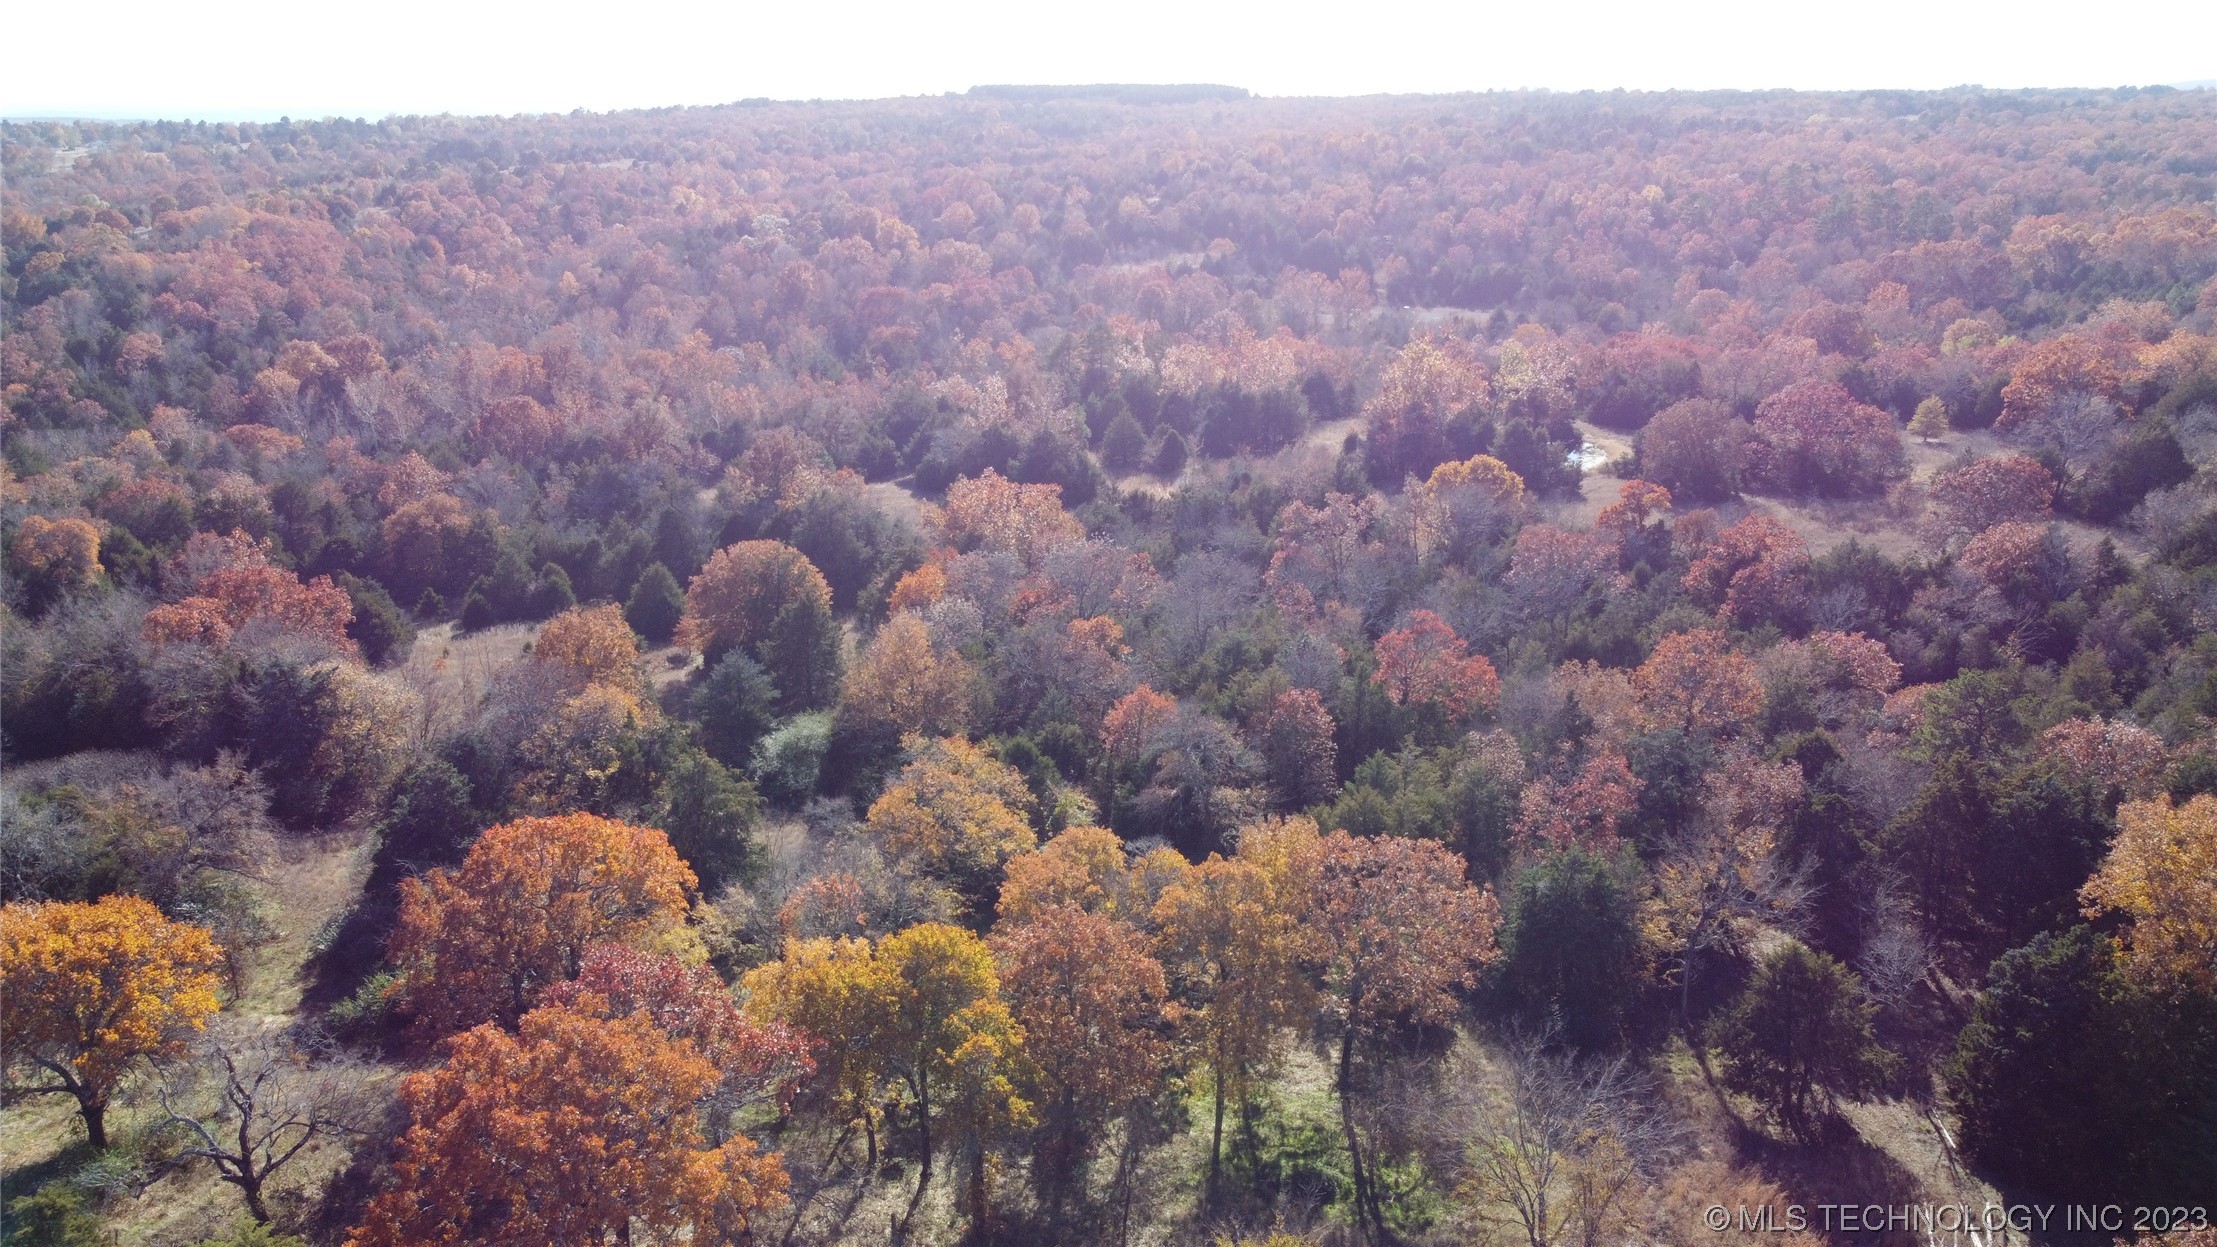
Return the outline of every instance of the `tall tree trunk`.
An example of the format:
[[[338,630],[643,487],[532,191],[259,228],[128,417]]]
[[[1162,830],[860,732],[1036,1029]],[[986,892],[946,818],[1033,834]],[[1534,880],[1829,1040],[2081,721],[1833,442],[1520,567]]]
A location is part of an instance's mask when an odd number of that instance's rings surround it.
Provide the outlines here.
[[[257,1223],[268,1224],[270,1219],[262,1197],[263,1175],[256,1172],[254,1147],[250,1127],[252,1113],[240,1112],[237,1125],[236,1141],[240,1163],[236,1180],[253,1218]]]
[[[105,1115],[108,1105],[105,1097],[84,1089],[79,1089],[76,1094],[80,1107],[80,1114],[87,1128],[89,1142],[93,1149],[103,1151],[109,1147],[109,1140],[105,1125]]]
[[[1367,1240],[1372,1238],[1369,1220],[1371,1203],[1368,1192],[1369,1183],[1358,1134],[1351,1114],[1352,1056],[1354,1032],[1353,1007],[1341,1040],[1337,1063],[1336,1089],[1345,1140],[1350,1156],[1357,1226],[1361,1236]]]
[[[920,1075],[917,1082],[917,1106],[920,1148],[920,1170],[917,1185],[902,1219],[902,1229],[904,1234],[924,1198],[933,1173],[933,1148],[931,1130],[931,1118],[928,1080]]]
[[[986,1167],[986,1152],[982,1139],[973,1139],[969,1146],[970,1157],[969,1196],[970,1235],[973,1241],[982,1243],[988,1239],[990,1231]]]
[[[1223,1133],[1225,1106],[1225,1092],[1222,1072],[1220,1069],[1213,1080],[1213,1121],[1210,1158],[1206,1194],[1209,1206],[1213,1208],[1219,1198],[1221,1143]]]

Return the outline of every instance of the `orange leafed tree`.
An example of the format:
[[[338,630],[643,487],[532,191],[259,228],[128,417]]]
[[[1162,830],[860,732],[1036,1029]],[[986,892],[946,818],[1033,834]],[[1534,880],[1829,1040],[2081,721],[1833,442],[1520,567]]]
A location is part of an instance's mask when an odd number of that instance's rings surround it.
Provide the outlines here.
[[[598,682],[628,691],[639,691],[637,637],[616,605],[603,605],[591,608],[571,608],[546,622],[532,646],[533,660],[562,673],[566,682],[579,686]]]
[[[945,596],[947,585],[945,572],[940,564],[933,561],[903,575],[895,585],[887,601],[887,609],[894,614],[922,610],[938,602]]]
[[[1143,683],[1123,697],[1104,716],[1102,730],[1103,750],[1112,761],[1128,763],[1141,757],[1158,737],[1177,717],[1178,709],[1175,699]]]
[[[962,550],[981,549],[1016,555],[1030,564],[1051,549],[1085,539],[1083,526],[1062,507],[1060,485],[1015,483],[989,467],[979,477],[959,479],[948,490],[943,514],[947,539]]]
[[[177,1055],[217,1010],[222,953],[206,928],[165,918],[150,901],[113,895],[95,903],[19,903],[0,908],[0,1038],[11,1075],[20,1065],[54,1080],[24,1089],[73,1095],[94,1149],[106,1149],[105,1114],[110,1098],[131,1067],[143,1059]]]
[[[1659,640],[1647,660],[1632,674],[1631,681],[1641,720],[1651,729],[1667,728],[1706,734],[1720,734],[1747,723],[1762,708],[1764,695],[1754,661],[1733,651],[1721,630],[1705,629],[1671,634]]]
[[[719,1092],[730,1108],[770,1098],[782,1104],[815,1068],[805,1038],[781,1023],[758,1024],[745,1016],[730,989],[712,968],[619,944],[602,943],[586,950],[577,977],[553,985],[540,995],[540,1006],[554,1006],[608,1020],[644,1013],[667,1035],[691,1043],[721,1074]]]
[[[1615,566],[1617,553],[1608,540],[1598,534],[1561,529],[1547,524],[1533,524],[1518,532],[1509,569],[1501,582],[1532,618],[1555,622],[1578,605],[1590,588]]]
[[[1131,868],[1123,841],[1111,831],[1094,825],[1070,826],[1032,853],[1021,854],[1009,860],[998,898],[998,916],[1001,923],[1021,922],[1050,907],[1067,906],[1133,921],[1143,917],[1150,900],[1144,896]]]
[[[10,552],[19,572],[29,577],[40,579],[58,590],[80,589],[95,583],[102,573],[99,529],[89,521],[75,518],[50,519],[32,514],[22,519]]]
[[[1635,479],[1625,481],[1619,488],[1618,500],[1604,507],[1595,520],[1595,529],[1609,534],[1621,544],[1645,531],[1649,522],[1659,520],[1672,510],[1673,496],[1667,488],[1648,481]]]
[[[1387,633],[1376,643],[1376,680],[1396,705],[1437,706],[1455,721],[1492,708],[1498,700],[1501,684],[1493,666],[1483,655],[1469,655],[1464,641],[1438,614],[1427,610],[1416,610],[1405,627]]]
[[[2065,396],[2082,395],[2114,404],[2122,400],[2125,376],[2097,339],[2079,334],[2065,334],[2034,345],[2011,371],[2009,383],[2002,390],[2003,407],[1995,426],[2006,432],[2044,415]]]
[[[529,1244],[627,1242],[749,1243],[760,1216],[785,1205],[788,1178],[778,1156],[761,1154],[744,1135],[713,1147],[702,1137],[693,1106],[719,1082],[719,1070],[692,1042],[667,1035],[645,1011],[612,1019],[552,1006],[526,1013],[515,1036],[487,1024],[456,1036],[444,1068],[407,1077],[401,1093],[413,1123],[401,1139],[392,1185],[373,1201],[347,1247],[422,1247],[427,1244]]]
[[[776,540],[742,541],[715,553],[688,585],[685,611],[677,632],[679,642],[718,657],[729,649],[752,647],[768,635],[780,612],[802,598],[814,599],[828,615],[831,602],[830,587],[813,563],[796,548]]]
[[[605,940],[670,951],[688,949],[698,939],[683,925],[695,879],[662,832],[585,814],[521,819],[489,829],[476,842],[458,870],[439,869],[403,883],[400,916],[390,947],[407,1003],[427,1033],[448,1034],[485,1021],[513,1024],[543,987],[576,976],[588,946]]]
[[[1757,472],[1785,493],[1849,496],[1879,492],[1900,471],[1904,458],[1897,426],[1887,412],[1858,401],[1836,382],[1812,380],[1790,385],[1760,403],[1754,425]]]
[[[1684,587],[1704,603],[1718,604],[1723,619],[1746,628],[1768,622],[1794,619],[1804,612],[1809,594],[1808,571],[1810,560],[1807,544],[1798,533],[1774,517],[1758,511],[1719,532],[1692,562],[1683,580]]]
[[[2126,798],[2143,802],[2159,791],[2172,757],[2159,734],[2121,719],[2105,722],[2098,718],[2078,718],[2055,725],[2041,735],[2038,756],[2078,782],[2117,788]]]
[[[958,653],[941,653],[933,644],[925,623],[916,615],[904,612],[889,618],[847,674],[842,691],[841,715],[846,721],[902,733],[946,734],[961,731],[968,722],[973,672]]]
[[[1073,905],[1059,904],[1031,910],[1023,921],[1001,923],[991,941],[1010,1011],[1025,1033],[1026,1048],[1040,1072],[1039,1106],[1048,1132],[1039,1157],[1050,1178],[1067,1178],[1084,1158],[1100,1128],[1125,1106],[1145,1100],[1161,1088],[1170,1060],[1168,994],[1164,971],[1139,932],[1120,920]]]
[[[1309,920],[1324,965],[1323,980],[1328,1007],[1340,1024],[1334,1075],[1343,1131],[1350,1155],[1358,1218],[1378,1241],[1386,1241],[1383,1208],[1374,1166],[1356,1123],[1352,1101],[1358,1092],[1355,1059],[1359,1048],[1378,1040],[1389,1026],[1406,1020],[1443,1025],[1459,1011],[1458,989],[1475,987],[1478,969],[1497,957],[1498,907],[1490,890],[1475,889],[1467,882],[1463,859],[1436,843],[1392,837],[1358,838],[1336,832],[1315,842]]]

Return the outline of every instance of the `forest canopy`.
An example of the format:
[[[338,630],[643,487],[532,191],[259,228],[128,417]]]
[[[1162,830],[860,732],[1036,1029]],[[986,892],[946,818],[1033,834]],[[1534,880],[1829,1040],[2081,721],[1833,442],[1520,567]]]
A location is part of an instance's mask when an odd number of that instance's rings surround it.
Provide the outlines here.
[[[1299,101],[1207,86],[994,87],[946,98],[474,119],[1,123],[0,990],[7,998],[9,1242],[707,1242],[1714,1243],[1699,1209],[1841,1198],[2206,1204],[2217,1166],[2217,91],[1534,93]]]

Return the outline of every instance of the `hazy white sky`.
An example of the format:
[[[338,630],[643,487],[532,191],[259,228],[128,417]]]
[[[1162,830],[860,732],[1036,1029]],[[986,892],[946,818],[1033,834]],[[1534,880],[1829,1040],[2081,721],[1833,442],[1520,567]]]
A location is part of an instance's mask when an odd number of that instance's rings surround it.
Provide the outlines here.
[[[1814,6],[1752,0],[1572,4],[1371,0],[1234,4],[1192,0],[978,0],[838,0],[814,4],[700,0],[511,4],[456,0],[238,0],[222,5],[114,0],[94,6],[15,2],[0,19],[7,69],[0,77],[0,115],[240,118],[535,112],[710,104],[745,98],[857,98],[958,92],[978,83],[1220,82],[1270,95],[1435,92],[1525,87],[1588,88],[2103,86],[2217,79],[2217,0],[2121,0],[2111,3],[1969,0],[1877,0]]]

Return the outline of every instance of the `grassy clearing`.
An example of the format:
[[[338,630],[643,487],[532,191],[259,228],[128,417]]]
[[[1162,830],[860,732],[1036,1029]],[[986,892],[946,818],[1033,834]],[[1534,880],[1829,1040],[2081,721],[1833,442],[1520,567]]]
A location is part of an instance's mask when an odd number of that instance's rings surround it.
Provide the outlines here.
[[[280,900],[274,921],[278,938],[260,950],[239,998],[228,1006],[235,1011],[265,1016],[286,1016],[300,1009],[305,983],[304,971],[329,926],[344,916],[368,877],[374,845],[372,836],[358,830],[307,841],[289,840],[280,843],[281,859],[265,881],[271,894]]]

